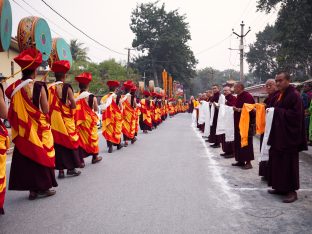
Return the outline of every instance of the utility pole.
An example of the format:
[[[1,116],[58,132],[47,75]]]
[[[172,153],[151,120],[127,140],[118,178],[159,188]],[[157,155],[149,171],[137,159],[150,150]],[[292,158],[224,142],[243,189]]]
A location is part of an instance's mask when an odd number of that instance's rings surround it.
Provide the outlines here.
[[[135,49],[132,48],[126,48],[124,49],[128,51],[127,60],[127,76],[129,79],[129,74],[130,60],[130,51]]]
[[[240,37],[240,44],[239,48],[240,52],[240,81],[243,82],[244,82],[244,65],[243,67],[244,59],[244,38],[251,30],[249,26],[249,30],[244,34],[244,27],[245,25],[243,21],[242,22],[240,25],[241,27],[241,33],[240,35],[233,30],[235,29],[232,29],[233,33],[234,34],[239,37]]]

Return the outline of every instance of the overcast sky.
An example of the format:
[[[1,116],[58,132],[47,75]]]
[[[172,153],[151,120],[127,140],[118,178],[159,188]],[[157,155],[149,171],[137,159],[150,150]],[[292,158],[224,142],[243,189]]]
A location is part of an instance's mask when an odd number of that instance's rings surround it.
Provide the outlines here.
[[[267,23],[273,23],[276,18],[276,11],[268,15],[262,13],[256,12],[256,0],[166,0],[159,3],[165,2],[167,10],[179,9],[180,14],[186,14],[190,27],[192,38],[190,45],[196,56],[199,62],[197,68],[203,68],[207,66],[211,66],[217,69],[224,69],[231,68],[239,71],[239,58],[238,51],[230,51],[228,47],[238,48],[239,40],[235,35],[232,35],[232,27],[236,32],[240,32],[240,23],[243,19],[246,25],[246,31],[250,25],[252,30],[248,35],[245,40],[247,50],[249,44],[255,41],[257,32],[261,31]],[[121,53],[126,53],[125,48],[131,46],[132,40],[134,36],[129,27],[131,13],[138,3],[151,1],[140,0],[117,0],[113,1],[103,0],[46,0],[46,2],[77,26],[88,34],[109,47]],[[87,38],[76,30],[54,13],[40,0],[10,0],[13,14],[13,36],[16,36],[17,26],[21,18],[31,15],[43,17],[47,20],[52,32],[52,37],[63,37],[68,43],[70,39],[75,38],[84,43],[89,49],[89,56],[93,61],[97,62],[114,57],[118,61],[126,61],[126,55],[120,55],[109,51],[99,46]],[[247,63],[244,70],[247,72]],[[31,7],[26,4],[27,2]]]

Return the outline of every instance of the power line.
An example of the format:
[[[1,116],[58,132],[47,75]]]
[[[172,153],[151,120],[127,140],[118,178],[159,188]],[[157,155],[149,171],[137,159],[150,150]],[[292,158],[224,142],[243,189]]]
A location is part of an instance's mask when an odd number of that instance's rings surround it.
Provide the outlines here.
[[[24,11],[32,16],[35,16],[31,13],[33,12],[31,12],[26,9],[21,5],[14,0],[11,0]],[[62,37],[62,35],[51,28],[51,31],[60,37]],[[98,59],[96,60],[102,61],[102,59],[101,59],[95,55],[93,54],[91,54],[92,57]],[[93,47],[97,49],[99,49],[95,47],[91,45]],[[56,26],[58,25],[54,23]],[[34,8],[31,9],[35,10]],[[73,37],[75,37],[74,35]]]
[[[198,55],[205,52],[218,46],[221,44],[226,40],[232,36],[232,34],[230,34],[230,35],[220,41],[205,49],[195,54]]]
[[[53,21],[49,18],[48,18],[35,8],[29,4],[29,3],[24,0],[22,0],[24,3],[34,11],[40,15],[44,18],[45,18],[58,28],[64,32],[65,32],[72,37],[76,37],[74,35],[58,25],[58,24]],[[58,32],[57,34],[59,35]]]
[[[41,0],[42,2],[56,14],[59,16],[74,28],[78,31],[84,35],[88,38],[96,43],[101,46],[112,52],[122,55],[126,55],[126,54],[118,52],[119,51],[114,50],[103,44],[98,41],[90,36],[86,33],[80,29],[72,23],[57,11],[46,2],[47,1]]]

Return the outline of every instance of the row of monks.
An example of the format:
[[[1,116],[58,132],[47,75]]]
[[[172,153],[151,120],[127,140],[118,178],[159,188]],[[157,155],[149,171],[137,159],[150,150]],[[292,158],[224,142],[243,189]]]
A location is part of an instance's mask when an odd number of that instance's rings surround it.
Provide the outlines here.
[[[102,134],[107,142],[108,153],[112,153],[114,145],[119,150],[130,143],[134,144],[140,127],[143,132],[147,133],[157,126],[169,116],[173,117],[177,113],[184,112],[189,108],[180,100],[176,100],[172,98],[168,100],[162,95],[153,92],[143,91],[144,97],[140,100],[136,98],[136,85],[131,81],[127,81],[121,84],[113,79],[107,82],[110,92],[102,98],[99,104],[94,95],[88,91],[92,76],[89,72],[85,72],[75,77],[79,85],[80,92],[75,93],[71,85],[65,82],[66,74],[70,69],[70,62],[63,60],[54,62],[51,67],[57,81],[48,85],[42,81],[35,81],[36,75],[36,69],[42,64],[42,54],[35,49],[27,49],[13,59],[22,69],[22,78],[13,83],[4,91],[1,84],[0,101],[0,117],[8,119],[11,125],[14,148],[12,158],[9,181],[9,190],[29,191],[29,199],[33,200],[42,196],[52,196],[57,192],[51,188],[58,186],[55,176],[55,170],[59,171],[58,178],[61,179],[66,176],[79,176],[82,172],[77,169],[85,167],[85,158],[92,155],[92,164],[100,162],[102,158],[99,154],[98,116],[96,112],[102,111]],[[6,189],[6,152],[9,147],[10,141],[7,130],[1,121],[0,126],[0,214],[4,214],[3,207]],[[5,95],[10,101],[8,111],[5,102]]]
[[[304,127],[304,116],[303,103],[299,92],[290,83],[290,75],[284,71],[277,74],[275,79],[271,79],[266,82],[266,90],[268,95],[263,103],[256,103],[252,95],[244,90],[244,83],[236,83],[234,87],[234,96],[231,91],[231,87],[223,87],[223,94],[221,94],[218,85],[214,85],[212,89],[200,95],[197,99],[191,98],[190,105],[190,110],[193,114],[193,119],[194,123],[203,134],[203,138],[207,138],[206,141],[210,143],[212,148],[217,148],[222,147],[223,154],[219,154],[226,158],[235,158],[236,162],[231,165],[246,170],[252,169],[252,161],[254,157],[253,137],[255,133],[260,136],[259,176],[262,176],[262,180],[267,182],[272,189],[267,190],[269,194],[285,195],[283,202],[290,203],[297,200],[297,191],[299,188],[299,152],[307,149],[307,144]]]

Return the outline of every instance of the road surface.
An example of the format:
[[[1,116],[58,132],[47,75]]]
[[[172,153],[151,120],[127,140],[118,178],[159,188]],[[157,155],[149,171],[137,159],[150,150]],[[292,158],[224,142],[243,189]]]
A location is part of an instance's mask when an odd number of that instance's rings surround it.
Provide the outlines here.
[[[257,163],[253,161],[254,169],[247,171],[231,167],[232,159],[226,159],[219,157],[220,149],[212,149],[205,143],[196,129],[191,126],[191,117],[187,114],[181,114],[166,121],[156,130],[146,135],[139,134],[139,140],[133,145],[111,154],[106,154],[105,143],[102,137],[100,142],[101,154],[104,158],[102,162],[92,166],[88,158],[86,168],[82,169],[81,177],[67,178],[58,181],[57,194],[53,197],[29,201],[27,192],[8,191],[5,204],[6,215],[0,218],[0,233],[171,233],[306,233],[312,233],[312,175],[311,164],[301,161],[302,185],[303,190],[299,192],[299,201],[292,204],[281,204],[281,198],[267,194],[265,183],[261,182],[257,174]],[[257,143],[254,152],[258,152]]]

